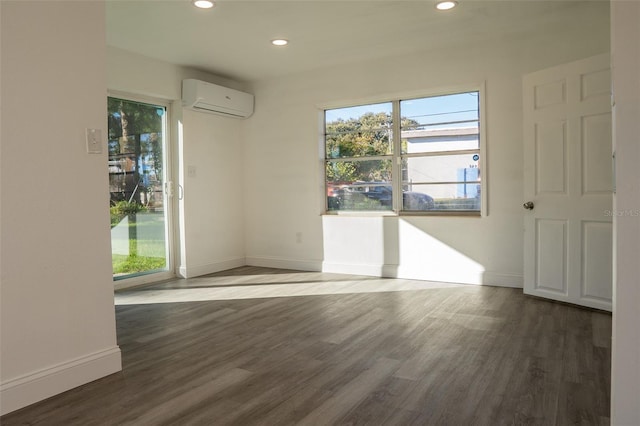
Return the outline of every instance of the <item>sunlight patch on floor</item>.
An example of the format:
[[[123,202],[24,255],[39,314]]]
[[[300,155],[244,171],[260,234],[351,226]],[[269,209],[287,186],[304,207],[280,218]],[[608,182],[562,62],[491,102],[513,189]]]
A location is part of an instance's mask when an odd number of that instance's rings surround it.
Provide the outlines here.
[[[199,278],[177,281],[176,284],[169,283],[140,289],[115,293],[115,305],[123,305],[169,303],[226,300],[326,295],[366,293],[398,292],[461,287],[465,285],[425,281],[363,277],[356,279],[348,279],[342,278],[302,281],[302,274],[279,274],[272,275]]]

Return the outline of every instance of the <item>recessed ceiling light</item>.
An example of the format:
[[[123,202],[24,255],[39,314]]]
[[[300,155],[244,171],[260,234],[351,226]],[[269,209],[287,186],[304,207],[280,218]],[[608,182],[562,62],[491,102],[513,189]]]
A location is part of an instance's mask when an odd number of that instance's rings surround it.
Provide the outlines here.
[[[457,6],[457,1],[446,0],[444,1],[440,1],[436,4],[436,8],[439,10],[449,10]]]
[[[213,8],[215,5],[214,1],[210,0],[193,0],[192,3],[195,6],[202,9],[206,9]]]
[[[271,41],[272,44],[278,46],[284,46],[288,44],[289,43],[288,40],[284,39],[275,39]]]

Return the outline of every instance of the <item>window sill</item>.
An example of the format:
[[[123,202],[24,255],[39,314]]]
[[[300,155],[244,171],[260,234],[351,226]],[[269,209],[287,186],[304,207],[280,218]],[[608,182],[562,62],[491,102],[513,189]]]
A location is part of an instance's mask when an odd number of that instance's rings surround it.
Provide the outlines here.
[[[327,212],[321,213],[321,216],[338,217],[419,217],[469,217],[475,217],[479,218],[482,217],[481,212],[475,211],[423,211],[419,212],[415,211],[404,211],[400,212],[386,211],[335,211],[331,212]]]
[[[327,211],[323,213],[320,216],[339,217],[391,217],[398,216],[396,212],[390,211]]]
[[[421,212],[409,211],[404,211],[399,213],[399,216],[427,216],[450,217],[482,217],[481,212],[477,211],[461,211],[425,211]]]

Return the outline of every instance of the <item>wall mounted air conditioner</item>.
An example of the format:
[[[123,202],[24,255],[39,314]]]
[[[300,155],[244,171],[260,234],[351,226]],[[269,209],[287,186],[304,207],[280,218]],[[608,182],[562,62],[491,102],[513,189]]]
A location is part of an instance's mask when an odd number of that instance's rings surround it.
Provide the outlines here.
[[[202,81],[193,79],[185,79],[182,83],[182,104],[184,107],[199,111],[235,118],[247,118],[253,113],[254,105],[254,95]]]

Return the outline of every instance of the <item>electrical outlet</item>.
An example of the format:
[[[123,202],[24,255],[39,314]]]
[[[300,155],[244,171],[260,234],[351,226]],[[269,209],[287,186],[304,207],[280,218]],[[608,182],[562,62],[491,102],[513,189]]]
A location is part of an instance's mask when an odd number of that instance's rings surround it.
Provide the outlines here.
[[[302,243],[302,232],[296,232],[296,243]]]
[[[196,177],[197,175],[197,171],[196,166],[192,165],[189,165],[187,168],[187,176],[190,177]]]

